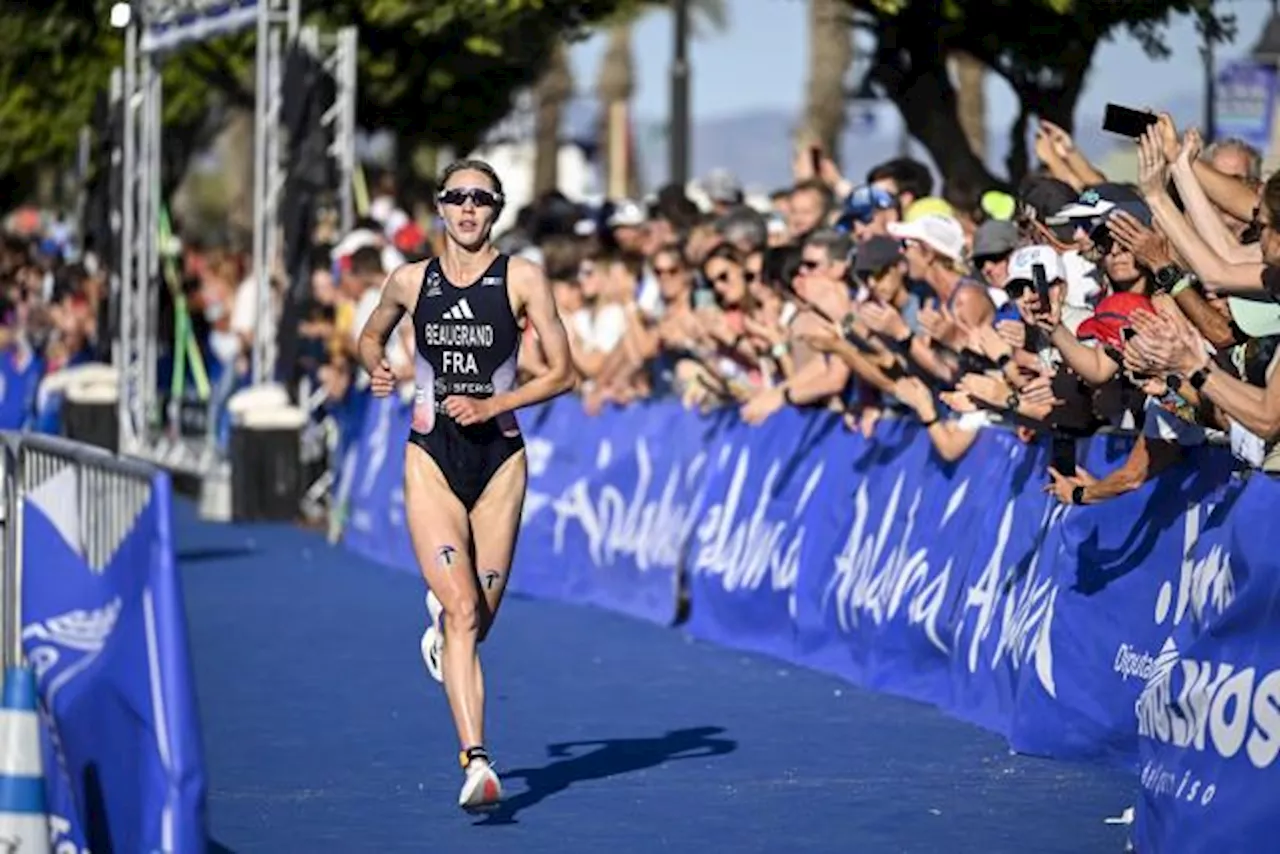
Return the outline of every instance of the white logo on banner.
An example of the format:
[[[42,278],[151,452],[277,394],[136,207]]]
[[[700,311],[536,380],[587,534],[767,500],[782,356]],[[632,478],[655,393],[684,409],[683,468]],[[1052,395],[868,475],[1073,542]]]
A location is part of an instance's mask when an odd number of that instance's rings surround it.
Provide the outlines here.
[[[618,555],[630,555],[641,571],[658,568],[672,569],[677,566],[686,536],[697,515],[694,507],[678,502],[678,493],[696,483],[703,464],[703,455],[699,454],[686,467],[672,466],[658,496],[650,496],[654,476],[652,461],[646,440],[642,437],[636,440],[635,451],[637,478],[630,496],[611,483],[597,483],[598,491],[592,495],[593,477],[580,477],[549,503],[555,515],[553,549],[558,555],[563,553],[565,536],[570,524],[577,524],[587,537],[589,554],[597,566],[612,563]],[[597,468],[602,471],[613,460],[612,444],[605,440],[597,451]]]
[[[729,486],[722,502],[710,506],[696,533],[697,545],[691,571],[720,576],[721,584],[726,591],[759,589],[767,575],[772,591],[790,591],[789,607],[795,615],[795,588],[806,529],[804,525],[798,525],[789,540],[783,541],[788,526],[803,518],[808,504],[821,479],[825,466],[820,462],[810,474],[786,519],[772,519],[767,511],[782,465],[781,461],[772,462],[756,495],[754,506],[745,512],[743,492],[750,468],[750,450],[743,448],[737,456]],[[722,466],[732,462],[731,456],[721,455]]]
[[[1152,666],[1135,708],[1140,736],[1176,747],[1211,753],[1228,760],[1243,750],[1250,763],[1259,770],[1271,767],[1280,751],[1280,670],[1259,673],[1256,667],[1241,667],[1229,662],[1183,658],[1171,634]],[[1191,617],[1195,626],[1203,622],[1211,611],[1221,613],[1235,598],[1236,586],[1229,555],[1216,544],[1198,561],[1190,557],[1199,534],[1200,507],[1192,505],[1186,516],[1186,546],[1176,593],[1171,582],[1163,584],[1154,609],[1157,625],[1168,624],[1171,631]],[[1205,806],[1216,796],[1216,784],[1184,770],[1180,773],[1154,761],[1147,761],[1141,771],[1141,785],[1153,794]],[[1174,673],[1181,675],[1181,685],[1175,696]]]
[[[1007,655],[1016,669],[1032,663],[1041,686],[1052,697],[1057,697],[1050,635],[1058,588],[1051,577],[1040,577],[1040,552],[1035,553],[1024,576],[1013,578],[1005,556],[1013,524],[1014,506],[1011,502],[1004,510],[998,532],[996,545],[976,584],[967,590],[957,633],[957,639],[965,632],[972,612],[975,618],[967,652],[966,664],[970,673],[977,673],[980,658],[981,646],[998,622],[999,634],[988,664],[994,669]],[[1051,522],[1064,512],[1063,508],[1048,506],[1047,513]]]
[[[118,596],[105,606],[92,610],[74,610],[24,627],[22,637],[28,658],[37,678],[43,682],[47,674],[51,676],[44,691],[46,703],[51,706],[59,690],[96,660],[115,627],[122,608],[122,599]]]
[[[854,521],[842,551],[835,559],[835,572],[823,595],[823,610],[834,595],[836,617],[841,630],[848,631],[859,624],[859,614],[866,613],[877,627],[893,619],[905,608],[909,625],[922,626],[928,641],[943,653],[950,652],[950,644],[941,637],[938,621],[942,613],[953,564],[950,559],[936,578],[930,579],[927,548],[909,551],[924,490],[918,488],[907,512],[905,529],[895,545],[889,547],[888,540],[897,516],[906,474],[900,472],[888,503],[880,517],[879,529],[871,533],[867,529],[872,517],[866,480],[862,482],[855,496]],[[969,484],[965,480],[950,497],[940,528],[947,523],[963,502]]]
[[[1235,598],[1235,583],[1229,558],[1220,545],[1214,545],[1201,560],[1193,560],[1191,555],[1197,543],[1202,507],[1193,503],[1187,509],[1184,521],[1184,547],[1176,590],[1172,581],[1163,582],[1157,594],[1154,610],[1154,621],[1157,626],[1167,626],[1171,631],[1181,625],[1189,614],[1197,624],[1203,621],[1210,607],[1220,613]],[[1149,651],[1128,643],[1122,643],[1117,649],[1112,669],[1124,680],[1135,678],[1148,682],[1152,679],[1157,660]],[[1158,655],[1165,658],[1171,638]]]

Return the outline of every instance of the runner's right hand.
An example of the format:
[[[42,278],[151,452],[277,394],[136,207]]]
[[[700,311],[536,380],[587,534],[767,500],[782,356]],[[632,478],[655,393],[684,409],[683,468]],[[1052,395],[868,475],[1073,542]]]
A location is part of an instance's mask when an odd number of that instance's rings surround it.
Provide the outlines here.
[[[394,389],[396,384],[395,377],[388,362],[385,358],[380,360],[376,368],[371,375],[370,388],[375,397],[387,397]]]

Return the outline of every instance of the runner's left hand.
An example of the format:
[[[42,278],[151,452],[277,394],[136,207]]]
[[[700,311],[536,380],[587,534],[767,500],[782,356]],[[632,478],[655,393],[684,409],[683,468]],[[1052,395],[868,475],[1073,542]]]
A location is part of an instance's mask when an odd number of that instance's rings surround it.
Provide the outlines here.
[[[461,426],[467,426],[481,423],[489,420],[494,417],[495,413],[492,403],[489,399],[479,399],[461,396],[452,396],[445,399],[444,404],[445,411]]]

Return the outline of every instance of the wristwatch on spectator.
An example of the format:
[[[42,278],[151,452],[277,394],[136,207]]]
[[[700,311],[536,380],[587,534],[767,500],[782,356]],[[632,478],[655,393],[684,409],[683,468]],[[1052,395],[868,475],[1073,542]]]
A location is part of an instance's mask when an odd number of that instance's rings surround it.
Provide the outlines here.
[[[1212,362],[1196,370],[1188,376],[1187,381],[1195,391],[1200,391],[1208,380],[1212,363]]]
[[[1183,278],[1184,274],[1183,270],[1176,264],[1169,264],[1156,271],[1154,277],[1157,288],[1162,291],[1169,292]]]
[[[1082,505],[1084,502],[1085,485],[1076,485],[1071,492],[1071,503],[1075,505]]]
[[[913,336],[909,331],[908,333],[903,339],[889,338],[890,348],[900,353],[904,351],[910,346]]]
[[[770,352],[771,356],[776,359],[780,359],[787,355],[790,350],[789,342],[783,341],[772,346]]]
[[[841,334],[846,338],[850,337],[851,333],[854,331],[853,328],[855,320],[855,316],[853,312],[849,312],[842,318],[840,325]]]

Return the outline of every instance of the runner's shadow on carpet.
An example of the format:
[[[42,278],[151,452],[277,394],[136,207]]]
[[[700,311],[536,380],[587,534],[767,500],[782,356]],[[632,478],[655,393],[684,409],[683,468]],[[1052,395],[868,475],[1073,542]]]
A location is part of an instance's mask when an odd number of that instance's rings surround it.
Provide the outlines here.
[[[724,733],[723,727],[698,727],[671,731],[660,737],[605,740],[561,743],[548,746],[548,755],[556,760],[542,767],[499,771],[505,786],[517,779],[525,781],[526,789],[506,798],[499,807],[476,822],[478,826],[516,824],[516,815],[569,788],[576,783],[604,779],[657,767],[669,761],[723,756],[734,751],[739,744],[734,740],[714,737]],[[575,751],[584,749],[589,752],[573,755]]]

